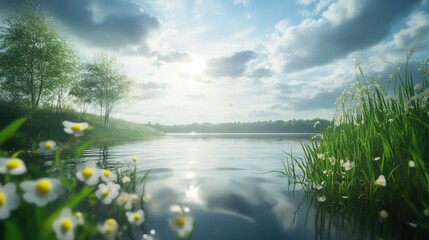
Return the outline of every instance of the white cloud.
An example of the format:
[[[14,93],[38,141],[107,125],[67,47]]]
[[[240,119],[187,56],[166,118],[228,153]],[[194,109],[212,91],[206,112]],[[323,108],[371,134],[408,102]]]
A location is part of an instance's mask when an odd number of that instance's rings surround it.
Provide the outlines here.
[[[317,66],[321,66],[331,63],[336,60],[342,58],[355,51],[368,49],[370,47],[375,45],[387,37],[393,25],[404,15],[408,15],[420,1],[414,0],[403,2],[391,2],[388,0],[340,0],[330,5],[320,17],[312,18],[308,18],[296,25],[292,25],[285,21],[281,21],[275,26],[276,32],[271,35],[270,42],[266,45],[270,52],[269,58],[275,70],[286,72],[300,71]]]
[[[236,5],[240,4],[244,6],[248,5],[250,1],[251,0],[234,0],[233,4]]]
[[[408,50],[412,46],[419,48],[421,47],[425,47],[429,45],[429,14],[424,12],[417,12],[408,19],[406,23],[406,28],[402,29],[393,35],[393,40],[381,44],[375,48],[381,52],[392,51],[399,51],[403,52]]]

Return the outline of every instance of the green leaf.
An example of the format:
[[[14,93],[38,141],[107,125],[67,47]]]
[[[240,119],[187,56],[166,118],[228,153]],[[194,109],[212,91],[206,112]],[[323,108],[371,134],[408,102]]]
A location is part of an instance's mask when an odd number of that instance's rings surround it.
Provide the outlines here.
[[[95,189],[94,187],[86,186],[80,191],[80,193],[79,194],[75,196],[66,203],[66,206],[72,208],[82,200],[86,197]]]
[[[16,120],[10,124],[4,129],[0,132],[0,145],[2,144],[15,135],[16,132],[27,119],[28,118],[21,118],[17,120]]]
[[[80,159],[80,157],[83,151],[91,145],[95,143],[93,142],[95,141],[91,140],[89,141],[88,141],[83,144],[77,148],[76,153],[75,159]]]
[[[22,232],[19,228],[16,223],[9,221],[7,221],[3,224],[5,224],[5,230],[6,230],[3,235],[4,239],[8,239],[19,240],[24,239]]]

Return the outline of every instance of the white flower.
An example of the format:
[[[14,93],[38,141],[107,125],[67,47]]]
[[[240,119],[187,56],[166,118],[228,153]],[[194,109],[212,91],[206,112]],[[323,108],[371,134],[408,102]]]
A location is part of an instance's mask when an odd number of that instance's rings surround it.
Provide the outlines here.
[[[139,201],[139,197],[138,194],[132,193],[134,194],[130,194],[130,198],[132,202],[133,203],[137,203]]]
[[[325,202],[326,200],[326,196],[322,195],[321,196],[317,196],[317,200],[320,202]]]
[[[131,210],[132,206],[132,200],[129,194],[124,192],[122,192],[116,200],[117,204],[120,206],[124,206],[124,209],[129,210]]]
[[[316,128],[318,124],[319,126],[320,122],[318,121],[317,120],[314,124],[313,128]]]
[[[354,162],[352,162],[349,160],[347,160],[347,161],[343,163],[343,166],[346,171],[347,171],[351,170],[354,166]]]
[[[386,180],[384,176],[385,175],[380,175],[376,181],[375,182],[376,185],[385,187],[386,185]]]
[[[152,197],[150,194],[146,194],[143,196],[143,200],[145,203],[149,203],[151,201]]]
[[[145,219],[145,215],[142,209],[137,210],[139,211],[132,212],[128,211],[125,213],[129,222],[130,223],[134,225],[141,225]]]
[[[155,239],[154,234],[155,236],[156,232],[154,229],[151,229],[150,232],[150,234],[143,234],[142,239],[145,240],[153,240]]]
[[[115,184],[112,182],[108,182],[107,185],[103,183],[102,183],[98,185],[98,189],[95,193],[95,194],[99,200],[100,199],[104,204],[109,204],[117,197],[119,193],[120,186],[119,184]]]
[[[42,153],[43,154],[48,155],[55,151],[57,146],[55,142],[51,140],[47,140],[49,141],[41,142],[39,143],[39,147],[38,152]]]
[[[62,239],[69,240],[74,239],[74,230],[77,224],[75,217],[74,217],[70,208],[64,208],[62,211],[60,216],[53,222],[52,227],[54,231],[56,234],[57,239],[62,240]]]
[[[8,183],[3,186],[0,182],[0,219],[7,219],[10,215],[10,211],[18,208],[20,201],[20,199],[16,193],[16,185],[13,183]]]
[[[124,176],[122,179],[122,183],[125,184],[130,182],[131,180],[128,176]]]
[[[421,84],[417,84],[414,86],[414,90],[416,93],[420,93],[422,90],[422,85]]]
[[[336,159],[333,155],[332,157],[329,157],[329,161],[331,165],[335,165],[336,161]]]
[[[88,185],[92,186],[96,185],[99,181],[100,171],[100,169],[96,168],[94,164],[86,164],[85,167],[76,173],[76,177],[81,181],[87,184]]]
[[[21,189],[25,190],[23,197],[27,202],[36,204],[38,206],[44,206],[48,203],[56,199],[59,195],[61,191],[61,185],[59,180],[50,178],[42,178],[42,179],[31,181],[23,181],[20,185]]]
[[[103,225],[99,224],[97,227],[98,231],[105,236],[106,239],[116,239],[116,236],[119,228],[117,223],[115,219],[111,218],[110,218],[106,220]]]
[[[323,159],[325,158],[325,155],[321,153],[319,154],[317,154],[317,158],[322,160]]]
[[[83,226],[85,222],[83,215],[81,212],[76,212],[74,215],[75,218],[77,222],[77,224]]]
[[[410,159],[408,165],[410,168],[414,168],[415,166],[415,162],[411,160]]]
[[[378,161],[382,158],[379,157],[376,157],[372,160],[377,161]]]
[[[0,172],[1,174],[20,175],[24,174],[27,170],[26,166],[22,160],[17,158],[1,158],[0,156]]]
[[[379,213],[379,216],[383,219],[387,219],[389,215],[387,211],[383,210],[382,209]]]
[[[348,199],[350,197],[346,195],[342,195],[344,196],[340,196],[344,199]]]
[[[116,174],[111,171],[107,169],[103,169],[102,171],[101,169],[101,175],[100,175],[102,180],[105,182],[110,182],[116,180],[117,176]]]
[[[73,134],[74,136],[79,137],[84,135],[84,130],[88,128],[89,124],[85,122],[81,123],[76,123],[67,121],[63,121],[64,129],[65,132],[69,134]]]
[[[169,218],[168,222],[170,227],[176,232],[179,237],[179,238],[183,238],[191,233],[193,229],[193,225],[194,221],[193,217],[184,213],[184,211],[180,211],[178,212],[174,212],[172,216]]]

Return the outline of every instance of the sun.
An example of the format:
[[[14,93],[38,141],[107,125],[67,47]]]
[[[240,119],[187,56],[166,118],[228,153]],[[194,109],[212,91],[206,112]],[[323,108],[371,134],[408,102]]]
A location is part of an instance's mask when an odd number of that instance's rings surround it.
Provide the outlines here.
[[[198,75],[200,74],[205,70],[206,64],[204,60],[197,58],[195,58],[190,62],[184,65],[184,72],[191,75]]]

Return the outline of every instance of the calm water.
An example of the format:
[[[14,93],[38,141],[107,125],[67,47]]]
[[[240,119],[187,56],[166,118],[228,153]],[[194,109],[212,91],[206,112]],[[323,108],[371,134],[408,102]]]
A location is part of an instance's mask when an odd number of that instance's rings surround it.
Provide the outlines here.
[[[266,173],[272,170],[282,170],[281,160],[288,158],[284,152],[292,152],[298,156],[302,156],[300,141],[307,142],[308,135],[267,134],[169,134],[162,137],[146,141],[126,143],[110,146],[93,146],[84,153],[84,160],[89,161],[98,161],[103,157],[103,163],[107,165],[119,161],[128,163],[133,155],[139,159],[138,168],[141,173],[145,170],[152,169],[146,187],[146,192],[152,195],[152,201],[146,205],[147,220],[145,224],[146,229],[155,229],[157,239],[175,239],[175,234],[169,227],[167,221],[170,215],[168,209],[171,204],[181,204],[189,208],[196,221],[193,239],[217,240],[222,239],[289,239],[342,238],[342,232],[325,223],[317,224],[316,212],[309,199],[304,196],[304,191],[298,188],[293,192],[288,186],[288,179],[277,173]]]

